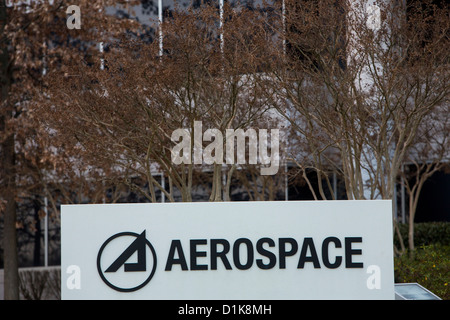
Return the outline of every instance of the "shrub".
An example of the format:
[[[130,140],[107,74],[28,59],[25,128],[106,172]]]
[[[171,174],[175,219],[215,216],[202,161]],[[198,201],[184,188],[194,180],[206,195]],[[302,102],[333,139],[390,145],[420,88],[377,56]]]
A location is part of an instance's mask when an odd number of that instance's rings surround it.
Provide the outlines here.
[[[418,283],[432,292],[444,300],[450,300],[450,246],[448,245],[435,244],[427,246],[423,245],[416,249],[413,256],[408,253],[394,259],[395,283],[409,283],[414,282]]]
[[[417,247],[424,245],[440,244],[446,246],[450,246],[450,222],[424,222],[422,223],[414,223],[414,242]],[[400,233],[401,233],[405,246],[408,246],[408,224],[399,224]],[[396,233],[394,236],[394,244],[399,248],[399,243],[398,238]]]

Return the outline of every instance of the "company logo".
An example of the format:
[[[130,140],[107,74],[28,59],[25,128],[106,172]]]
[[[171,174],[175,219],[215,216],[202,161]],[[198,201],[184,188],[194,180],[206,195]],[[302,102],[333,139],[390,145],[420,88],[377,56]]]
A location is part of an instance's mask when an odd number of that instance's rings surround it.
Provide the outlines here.
[[[155,272],[157,263],[157,259],[155,251],[152,245],[146,238],[146,229],[140,234],[128,232],[117,233],[106,240],[101,247],[98,253],[97,260],[97,266],[98,272],[102,280],[110,287],[115,290],[122,292],[130,292],[138,290],[145,286],[152,278]]]
[[[363,251],[360,247],[363,242],[363,237],[344,237],[340,239],[334,236],[330,236],[316,242],[311,236],[298,239],[292,238],[282,238],[274,239],[267,237],[260,238],[255,242],[248,238],[239,238],[232,241],[225,239],[191,239],[183,241],[179,239],[172,239],[168,252],[164,271],[177,271],[240,270],[248,270],[255,266],[263,270],[295,268],[299,270],[307,268],[322,269],[336,269],[340,268],[351,269],[364,269],[364,264],[361,260]],[[131,292],[139,290],[149,283],[153,277],[157,266],[157,259],[155,251],[151,243],[146,238],[146,229],[140,234],[129,232],[117,233],[106,240],[102,245],[97,256],[97,269],[102,280],[111,288],[120,292]],[[377,265],[369,265],[365,272],[370,275],[365,280],[368,289],[381,289],[381,268]],[[67,269],[67,273],[71,273],[71,277],[66,281],[69,289],[80,289],[79,268],[72,265]]]

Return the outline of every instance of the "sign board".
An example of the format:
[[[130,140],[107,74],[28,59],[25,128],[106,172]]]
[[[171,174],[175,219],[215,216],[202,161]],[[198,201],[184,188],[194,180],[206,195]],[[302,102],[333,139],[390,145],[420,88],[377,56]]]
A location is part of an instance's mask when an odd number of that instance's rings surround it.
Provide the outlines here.
[[[61,240],[62,251],[61,284],[63,299],[206,299],[210,300],[265,299],[394,299],[393,251],[391,201],[297,201],[251,202],[125,204],[84,205],[62,205]]]

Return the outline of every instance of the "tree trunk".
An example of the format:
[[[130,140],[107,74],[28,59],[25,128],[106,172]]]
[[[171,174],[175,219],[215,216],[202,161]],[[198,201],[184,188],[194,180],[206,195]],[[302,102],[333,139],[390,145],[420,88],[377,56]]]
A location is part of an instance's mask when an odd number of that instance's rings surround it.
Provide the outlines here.
[[[414,238],[414,219],[410,219],[409,223],[408,234],[408,245],[411,255],[415,249]]]
[[[4,192],[2,197],[6,202],[4,214],[4,230],[3,234],[4,238],[4,298],[7,300],[19,299],[19,287],[17,243],[16,226],[16,199],[15,195],[16,191],[15,174],[15,163],[14,134],[6,133],[6,127],[7,119],[12,116],[11,110],[6,110],[11,80],[11,74],[9,66],[8,43],[3,37],[0,42],[0,75],[1,95],[0,106],[3,110],[0,109],[0,133],[7,134],[0,146],[1,153],[0,163],[2,172]],[[0,37],[5,36],[5,27],[7,23],[7,14],[5,0],[0,0]]]
[[[3,176],[5,181],[4,186],[5,187],[4,198],[6,201],[6,205],[4,215],[4,242],[4,296],[6,300],[19,300],[19,291],[18,286],[19,282],[18,271],[18,258],[17,245],[16,222],[16,209],[15,192],[16,190],[14,168],[15,161],[14,146],[14,136],[10,135],[2,145],[2,161]]]

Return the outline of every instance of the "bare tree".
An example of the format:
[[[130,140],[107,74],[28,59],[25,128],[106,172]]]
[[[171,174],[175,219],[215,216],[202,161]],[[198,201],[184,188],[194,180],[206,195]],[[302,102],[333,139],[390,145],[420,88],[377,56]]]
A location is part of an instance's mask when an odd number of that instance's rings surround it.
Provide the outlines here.
[[[57,72],[52,75],[53,81],[48,91],[49,100],[41,112],[49,127],[58,132],[58,138],[71,145],[87,163],[104,168],[121,168],[123,173],[138,176],[146,181],[147,189],[134,184],[150,201],[155,202],[158,188],[171,201],[175,201],[173,192],[175,188],[181,193],[182,201],[192,201],[192,186],[195,174],[211,165],[213,174],[210,201],[221,201],[223,197],[223,170],[231,170],[226,176],[229,182],[234,171],[234,166],[223,166],[223,160],[213,163],[195,162],[196,148],[202,148],[205,144],[201,136],[200,145],[195,146],[196,121],[202,121],[203,130],[213,128],[223,133],[228,129],[247,129],[262,118],[269,105],[266,98],[262,98],[258,71],[266,62],[271,53],[263,47],[271,35],[264,26],[264,17],[260,13],[244,9],[232,10],[228,5],[224,8],[228,21],[221,24],[220,16],[215,6],[205,6],[200,10],[174,10],[171,17],[165,20],[161,26],[164,36],[164,54],[160,54],[160,43],[128,37],[116,38],[105,55],[106,69],[94,68],[82,61],[70,65],[68,74]],[[187,161],[179,164],[172,161],[172,133],[178,129],[185,129],[189,139]],[[155,178],[154,172],[163,172],[173,187],[166,190]]]
[[[449,85],[448,78],[448,7],[426,6],[417,5],[407,9],[389,2],[372,6],[369,11],[366,3],[347,1],[327,1],[298,3],[286,1],[285,25],[286,53],[281,56],[282,65],[272,71],[273,86],[268,92],[277,108],[290,123],[308,154],[296,159],[302,168],[308,167],[315,168],[320,183],[326,170],[337,170],[344,181],[348,199],[392,199],[401,168],[420,131],[420,127],[425,119],[439,108],[448,108]],[[324,199],[323,186],[319,183],[320,195]]]
[[[449,151],[450,143],[450,116],[447,109],[444,104],[444,107],[437,108],[425,118],[420,125],[418,134],[406,157],[406,164],[401,171],[401,182],[404,186],[409,197],[408,204],[408,248],[412,254],[415,248],[414,239],[414,224],[417,207],[422,189],[426,181],[434,174],[439,171],[448,169],[450,157]]]
[[[0,176],[1,182],[0,201],[4,204],[1,208],[4,215],[4,233],[5,299],[19,299],[16,222],[17,218],[16,203],[21,188],[30,185],[31,176],[37,177],[38,173],[28,171],[36,169],[35,164],[43,165],[40,161],[40,155],[32,153],[40,150],[40,123],[32,115],[32,107],[45,90],[47,70],[64,68],[65,62],[74,59],[80,60],[86,54],[86,50],[75,50],[76,47],[85,49],[90,43],[103,40],[98,31],[113,29],[122,32],[133,27],[132,21],[118,19],[105,13],[103,6],[113,5],[117,1],[77,1],[82,15],[82,29],[68,29],[66,22],[68,17],[66,11],[69,5],[65,0],[53,1],[9,1],[1,0],[0,5],[0,80],[1,84],[0,111]]]
[[[321,171],[324,163],[339,161],[334,167],[339,167],[346,185],[348,199],[379,198],[392,198],[395,183],[406,153],[413,143],[423,119],[448,98],[449,91],[448,76],[445,70],[448,57],[446,49],[448,26],[447,11],[436,9],[432,31],[422,20],[424,12],[418,12],[404,20],[403,8],[388,6],[380,8],[380,25],[375,29],[367,23],[366,9],[344,1],[336,5],[326,1],[319,3],[306,3],[301,6],[292,5],[286,15],[286,36],[288,43],[284,66],[273,71],[274,87],[278,89],[275,104],[309,146],[313,164]]]

